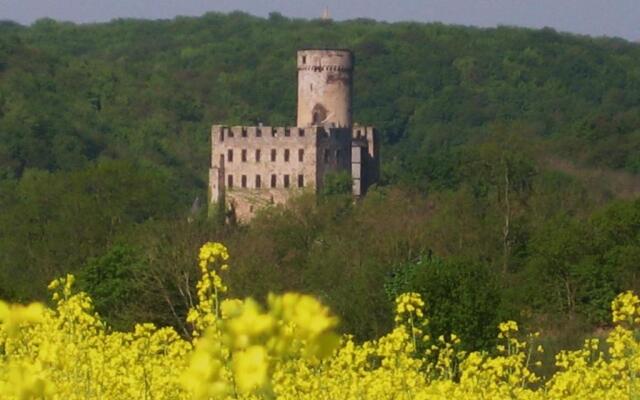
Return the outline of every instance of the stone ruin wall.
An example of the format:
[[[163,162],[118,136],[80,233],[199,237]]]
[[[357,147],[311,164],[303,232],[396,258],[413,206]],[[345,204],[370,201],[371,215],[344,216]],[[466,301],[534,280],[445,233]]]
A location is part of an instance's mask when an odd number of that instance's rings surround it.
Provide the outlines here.
[[[248,220],[256,210],[270,204],[284,203],[292,196],[304,191],[317,192],[321,187],[325,173],[341,170],[349,170],[351,165],[350,153],[351,129],[325,129],[321,127],[272,127],[238,126],[230,127],[219,125],[214,125],[211,132],[212,144],[211,152],[210,191],[212,201],[224,200],[234,211],[237,218],[241,220]]]

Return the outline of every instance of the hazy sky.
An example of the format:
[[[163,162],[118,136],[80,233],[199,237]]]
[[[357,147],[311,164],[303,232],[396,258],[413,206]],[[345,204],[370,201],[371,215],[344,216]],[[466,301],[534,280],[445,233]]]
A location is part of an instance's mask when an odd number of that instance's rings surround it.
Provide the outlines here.
[[[41,17],[80,22],[106,21],[119,17],[146,18],[171,18],[177,15],[200,15],[208,11],[227,11],[240,10],[256,15],[265,16],[273,10],[290,17],[316,18],[320,16],[325,6],[329,7],[332,17],[338,20],[362,17],[390,21],[408,20],[421,21],[437,21],[448,23],[482,26],[493,26],[500,24],[533,27],[549,26],[558,30],[593,35],[619,36],[632,40],[640,40],[640,0],[332,0],[0,0],[0,19],[10,19],[26,25]]]

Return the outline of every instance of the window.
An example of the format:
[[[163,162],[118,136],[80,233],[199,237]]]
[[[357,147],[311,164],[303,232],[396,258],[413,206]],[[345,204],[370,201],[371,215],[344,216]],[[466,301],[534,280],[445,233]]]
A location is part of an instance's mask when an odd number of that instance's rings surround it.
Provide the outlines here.
[[[260,175],[256,175],[255,178],[255,188],[261,188],[261,177]]]
[[[242,137],[247,137],[247,132],[246,128],[242,128],[242,132],[241,133]]]
[[[271,161],[276,161],[276,149],[272,149],[271,152]]]
[[[255,153],[255,158],[256,162],[260,162],[261,156],[261,152],[260,150],[256,150]]]
[[[285,174],[284,177],[284,186],[285,188],[289,188],[290,183],[289,179],[289,175]]]
[[[271,188],[275,188],[276,186],[276,176],[277,175],[273,174],[271,176]]]
[[[246,175],[242,175],[241,178],[241,184],[242,188],[246,188],[247,186],[247,177]]]
[[[328,149],[324,149],[323,157],[324,163],[328,163],[329,161],[329,151]]]
[[[290,153],[289,149],[285,149],[284,152],[284,160],[285,162],[289,162]]]
[[[299,135],[300,137],[304,137],[305,136],[305,132],[303,128],[300,128],[299,131]]]
[[[299,162],[303,162],[304,160],[304,149],[299,149],[298,154],[298,160]]]
[[[242,149],[241,152],[241,160],[242,162],[246,162],[247,160],[247,151],[246,149]]]
[[[305,64],[306,64],[306,56],[302,56],[302,63]]]
[[[228,182],[227,186],[230,188],[234,187],[233,186],[233,175],[228,175]]]
[[[300,188],[304,187],[304,176],[302,175],[298,175],[298,187]]]
[[[233,162],[233,151],[234,150],[230,149],[228,151],[227,157],[227,161],[229,162]]]

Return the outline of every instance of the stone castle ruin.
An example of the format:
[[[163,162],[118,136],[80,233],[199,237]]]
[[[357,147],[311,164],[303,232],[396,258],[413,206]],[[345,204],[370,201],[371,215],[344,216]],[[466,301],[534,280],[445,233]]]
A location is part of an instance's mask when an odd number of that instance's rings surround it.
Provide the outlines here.
[[[376,132],[373,127],[352,125],[352,106],[353,56],[349,50],[307,49],[297,51],[298,91],[297,127],[243,126],[213,125],[211,133],[212,151],[209,188],[211,202],[225,205],[239,220],[250,220],[257,210],[270,204],[283,203],[292,196],[303,191],[320,192],[328,173],[348,172],[352,179],[352,192],[355,197],[363,196],[369,186],[377,181],[379,172],[379,145]]]

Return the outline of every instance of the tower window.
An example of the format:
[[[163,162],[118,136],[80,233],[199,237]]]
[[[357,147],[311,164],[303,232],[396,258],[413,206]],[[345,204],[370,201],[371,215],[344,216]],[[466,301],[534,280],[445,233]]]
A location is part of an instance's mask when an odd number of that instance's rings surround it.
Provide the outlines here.
[[[261,177],[260,175],[256,175],[255,178],[255,188],[261,188]]]
[[[247,160],[247,151],[246,149],[242,149],[241,152],[241,160],[242,162],[246,162]]]
[[[285,162],[289,162],[290,154],[290,153],[289,149],[285,149],[284,152],[284,160]]]
[[[272,149],[271,152],[271,161],[276,161],[276,149]]]
[[[246,188],[247,186],[247,176],[245,175],[241,175],[241,184],[242,188]]]
[[[233,150],[231,149],[229,149],[227,153],[227,162],[233,162]]]
[[[299,149],[298,154],[298,160],[299,162],[303,162],[304,160],[304,149]]]
[[[300,188],[304,187],[304,177],[301,173],[299,176],[298,174],[298,187]]]
[[[261,156],[261,152],[259,149],[255,151],[255,158],[256,162],[260,162]]]
[[[233,186],[233,175],[228,175],[228,179],[227,186],[230,188],[234,187]]]
[[[271,183],[270,181],[271,185],[270,184],[271,188],[275,188],[276,186],[276,179],[277,179],[275,174],[272,174],[271,177]]]
[[[286,174],[284,176],[284,186],[285,188],[289,188],[290,184],[289,176],[290,175]]]
[[[306,64],[306,56],[302,56],[302,63],[305,64]]]

